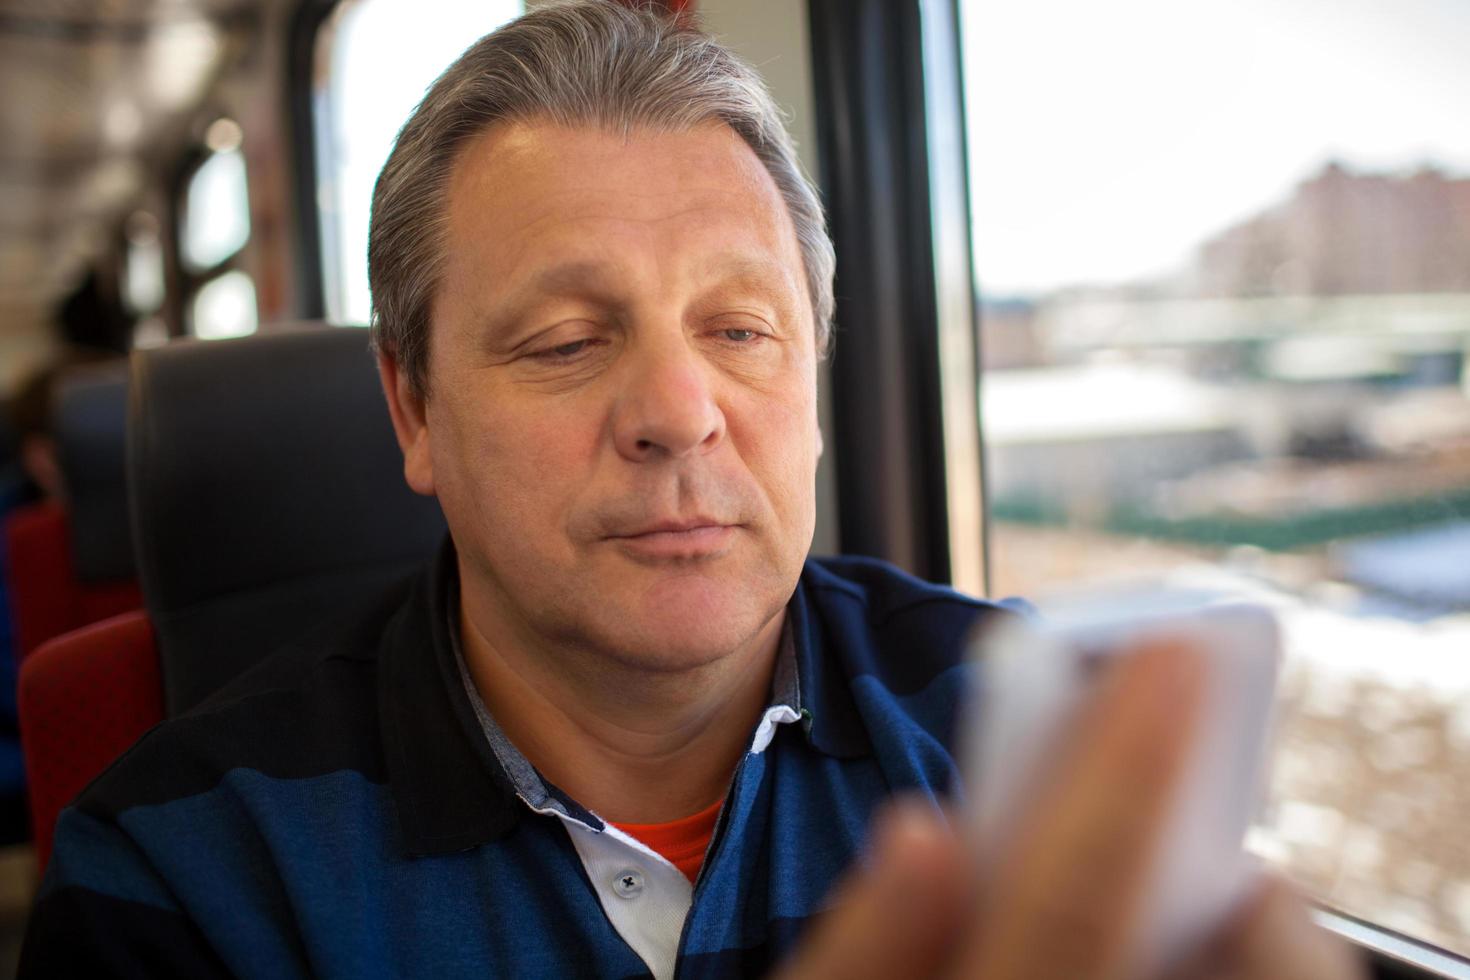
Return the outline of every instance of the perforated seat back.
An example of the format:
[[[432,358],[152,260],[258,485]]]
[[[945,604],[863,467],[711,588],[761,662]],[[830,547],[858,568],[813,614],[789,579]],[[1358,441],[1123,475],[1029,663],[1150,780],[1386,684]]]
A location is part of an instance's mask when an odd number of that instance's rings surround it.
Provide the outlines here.
[[[446,530],[437,501],[410,492],[364,330],[316,326],[228,341],[184,342],[141,352],[134,356],[128,446],[134,533],[145,596],[158,636],[167,711],[184,711],[309,627],[368,603],[389,584],[410,574],[433,554]]]

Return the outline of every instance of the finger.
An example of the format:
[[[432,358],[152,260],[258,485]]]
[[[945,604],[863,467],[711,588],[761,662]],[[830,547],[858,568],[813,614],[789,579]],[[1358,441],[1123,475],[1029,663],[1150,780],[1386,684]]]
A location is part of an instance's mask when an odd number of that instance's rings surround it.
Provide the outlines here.
[[[1343,940],[1312,922],[1308,907],[1297,893],[1278,878],[1268,877],[1240,915],[1222,932],[1207,954],[1208,963],[1188,975],[1204,980],[1365,980],[1366,973],[1359,956]]]
[[[933,976],[948,953],[964,912],[970,869],[957,840],[930,803],[911,801],[896,803],[875,822],[874,851],[866,866],[839,888],[838,899],[794,957],[777,974],[785,980],[859,980]]]
[[[1176,785],[1181,777],[1202,702],[1205,664],[1198,654],[1179,645],[1160,642],[1141,647],[1113,666],[1099,693],[1081,712],[1060,759],[1034,800],[1029,824],[1019,829],[1012,850],[990,882],[974,942],[962,954],[959,976],[999,980],[1017,977],[1086,980],[1117,976],[1122,969],[1154,854]]]

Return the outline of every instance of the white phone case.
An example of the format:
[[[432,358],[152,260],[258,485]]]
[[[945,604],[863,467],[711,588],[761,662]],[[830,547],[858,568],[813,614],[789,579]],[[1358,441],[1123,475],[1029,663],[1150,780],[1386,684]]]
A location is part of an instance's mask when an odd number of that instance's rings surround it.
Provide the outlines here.
[[[962,742],[973,831],[981,858],[988,865],[1002,856],[1033,781],[1054,751],[1062,727],[1092,687],[1100,658],[1113,656],[1152,636],[1179,638],[1199,649],[1208,662],[1205,706],[1186,773],[1156,857],[1153,881],[1145,896],[1140,925],[1129,955],[1136,976],[1153,976],[1193,950],[1218,927],[1250,889],[1256,862],[1242,848],[1261,798],[1280,653],[1279,631],[1273,612],[1261,606],[1224,600],[1199,592],[1151,591],[1098,596],[1048,611],[1043,622],[992,627],[972,639],[976,687]]]

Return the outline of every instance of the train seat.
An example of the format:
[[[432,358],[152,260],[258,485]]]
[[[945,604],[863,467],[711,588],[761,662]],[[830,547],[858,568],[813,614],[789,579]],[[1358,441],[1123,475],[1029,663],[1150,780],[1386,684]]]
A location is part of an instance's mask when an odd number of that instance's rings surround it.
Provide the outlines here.
[[[48,500],[19,507],[6,516],[5,527],[6,580],[11,606],[15,654],[21,660],[47,640],[76,627],[79,614],[79,600],[71,555],[69,526],[65,508],[57,502]]]
[[[21,664],[19,680],[19,719],[29,785],[31,831],[38,862],[43,871],[49,859],[55,822],[60,812],[78,793],[163,717],[161,682],[153,631],[146,614],[139,609],[48,640]]]
[[[79,626],[141,607],[128,507],[125,460],[128,378],[127,362],[119,360],[71,368],[58,381],[53,419],[60,464],[67,492],[72,560],[78,585]]]
[[[137,353],[133,361],[128,457],[135,540],[143,589],[157,635],[167,712],[172,716],[190,707],[282,644],[333,616],[344,615],[415,570],[436,550],[446,531],[436,500],[415,495],[404,483],[400,456],[364,330],[313,324],[228,341],[182,342]]]
[[[73,367],[59,379],[51,418],[67,494],[67,502],[45,501],[15,510],[6,521],[7,582],[12,596],[17,654],[21,660],[49,638],[143,605],[136,578],[126,500],[124,460],[127,374],[124,361]]]
[[[101,580],[84,578],[76,566],[74,543],[76,539],[68,509],[56,501],[43,501],[18,508],[6,517],[5,528],[6,580],[12,606],[15,655],[22,660],[47,640],[77,628],[142,606],[142,594],[135,578]]]

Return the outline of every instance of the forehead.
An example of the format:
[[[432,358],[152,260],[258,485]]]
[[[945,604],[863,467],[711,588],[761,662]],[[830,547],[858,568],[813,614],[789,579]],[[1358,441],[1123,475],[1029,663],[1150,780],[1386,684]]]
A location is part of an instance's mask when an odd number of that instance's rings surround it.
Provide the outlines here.
[[[719,122],[674,132],[637,130],[626,136],[595,127],[568,127],[542,122],[501,123],[466,143],[454,165],[448,190],[446,285],[477,283],[492,290],[537,274],[550,262],[613,265],[639,258],[655,258],[662,274],[698,275],[703,266],[757,263],[780,269],[793,288],[801,282],[800,253],[788,211],[770,175],[754,153],[734,131]]]

